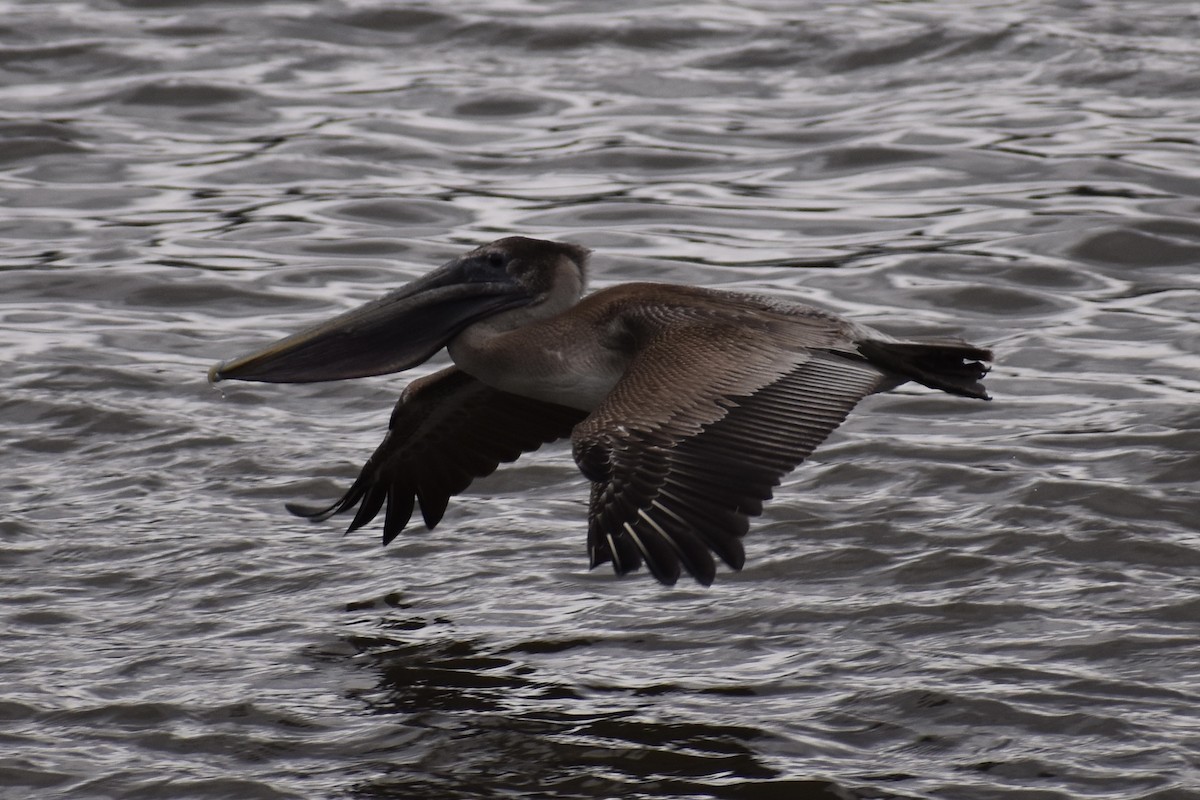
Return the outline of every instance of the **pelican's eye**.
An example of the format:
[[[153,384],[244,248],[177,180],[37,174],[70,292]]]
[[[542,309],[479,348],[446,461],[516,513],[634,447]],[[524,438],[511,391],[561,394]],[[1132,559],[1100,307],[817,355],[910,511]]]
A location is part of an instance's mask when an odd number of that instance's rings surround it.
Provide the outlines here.
[[[503,269],[507,266],[508,260],[507,256],[503,253],[499,251],[489,251],[486,257],[488,266],[494,269],[499,270]]]

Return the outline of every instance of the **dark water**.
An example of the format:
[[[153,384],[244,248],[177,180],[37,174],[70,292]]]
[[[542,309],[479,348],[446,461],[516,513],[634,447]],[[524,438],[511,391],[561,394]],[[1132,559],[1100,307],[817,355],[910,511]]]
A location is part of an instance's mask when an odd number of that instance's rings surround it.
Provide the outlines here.
[[[589,3],[53,2],[0,2],[0,453],[0,574],[5,645],[0,657],[0,795],[16,798],[1154,798],[1200,798],[1200,146],[1200,11],[1194,2]],[[585,484],[563,447],[519,461],[456,502],[435,535],[413,530],[393,546],[287,516],[283,501],[331,499],[377,442],[403,378],[303,387],[205,384],[208,365],[401,283],[471,245],[514,232],[596,247],[596,284],[651,279],[771,291],[812,300],[898,334],[959,333],[999,351],[991,405],[910,389],[872,399],[784,486],[748,540],[749,566],[706,590],[584,570]]]

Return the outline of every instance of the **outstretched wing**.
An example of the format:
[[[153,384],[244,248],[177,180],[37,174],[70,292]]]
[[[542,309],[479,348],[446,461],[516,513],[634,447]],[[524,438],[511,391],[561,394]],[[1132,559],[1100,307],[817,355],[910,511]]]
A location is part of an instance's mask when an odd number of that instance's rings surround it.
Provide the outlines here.
[[[851,355],[811,347],[805,336],[789,343],[786,331],[706,323],[662,328],[634,358],[622,379],[597,410],[576,428],[572,438],[576,462],[593,483],[587,544],[592,567],[610,560],[619,575],[635,569],[643,562],[661,583],[674,584],[684,569],[703,585],[711,584],[715,573],[714,552],[735,571],[745,563],[741,538],[748,529],[748,516],[759,515],[774,486],[817,447],[863,397],[887,384],[889,378],[881,369]]]
[[[382,542],[387,545],[406,527],[418,501],[426,528],[432,529],[442,518],[450,497],[464,491],[474,479],[492,473],[501,462],[510,462],[544,444],[567,436],[587,412],[556,404],[514,395],[489,387],[452,366],[411,383],[404,390],[392,414],[387,436],[362,468],[360,475],[343,497],[327,508],[313,508],[289,503],[290,512],[319,521],[359,506],[347,532],[354,531],[372,520],[386,504]]]

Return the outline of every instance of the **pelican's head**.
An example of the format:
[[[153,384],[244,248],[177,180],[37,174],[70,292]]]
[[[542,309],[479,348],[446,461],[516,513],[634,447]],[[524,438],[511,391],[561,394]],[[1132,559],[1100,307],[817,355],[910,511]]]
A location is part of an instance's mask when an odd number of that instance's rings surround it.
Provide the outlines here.
[[[520,309],[538,318],[567,309],[578,299],[585,285],[588,250],[578,245],[509,236],[481,246],[385,296],[239,358],[217,364],[208,373],[212,382],[229,379],[268,382],[294,383],[339,380],[398,372],[425,362],[466,327],[484,319]]]

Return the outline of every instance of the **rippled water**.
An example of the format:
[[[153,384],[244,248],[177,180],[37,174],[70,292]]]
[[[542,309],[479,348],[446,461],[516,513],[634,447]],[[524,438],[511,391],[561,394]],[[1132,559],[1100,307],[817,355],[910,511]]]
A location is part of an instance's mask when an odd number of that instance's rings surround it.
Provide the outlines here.
[[[1200,13],[1193,2],[1046,2],[654,3],[58,2],[0,2],[0,319],[2,479],[0,529],[5,647],[0,655],[0,792],[4,797],[141,798],[1200,798],[1200,491],[1200,46]],[[807,298],[899,334],[957,333],[998,350],[991,405],[911,389],[872,399],[782,489],[748,539],[749,565],[706,589],[584,569],[585,483],[561,446],[521,460],[457,500],[435,535],[413,530],[385,551],[371,535],[290,518],[283,501],[332,499],[378,441],[403,377],[304,387],[205,384],[208,365],[390,288],[474,244],[513,232],[576,241],[597,249],[595,284],[647,279],[747,288]]]

